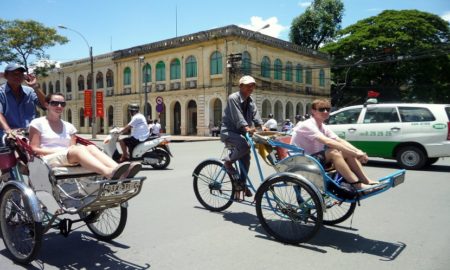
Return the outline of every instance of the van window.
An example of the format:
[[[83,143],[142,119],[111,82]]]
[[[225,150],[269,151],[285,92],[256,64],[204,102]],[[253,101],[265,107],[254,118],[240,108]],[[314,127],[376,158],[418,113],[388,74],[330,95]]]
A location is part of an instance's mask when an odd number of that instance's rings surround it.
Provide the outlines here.
[[[419,122],[434,121],[435,119],[434,115],[431,112],[428,108],[422,107],[399,107],[399,110],[401,117],[402,122]]]
[[[330,116],[327,124],[331,125],[336,124],[356,124],[360,113],[361,112],[361,108],[357,108],[355,109],[351,109],[340,112]]]
[[[397,111],[395,107],[370,107],[372,108],[368,108],[364,117],[363,123],[367,124],[370,123],[385,123],[400,122],[399,119]]]

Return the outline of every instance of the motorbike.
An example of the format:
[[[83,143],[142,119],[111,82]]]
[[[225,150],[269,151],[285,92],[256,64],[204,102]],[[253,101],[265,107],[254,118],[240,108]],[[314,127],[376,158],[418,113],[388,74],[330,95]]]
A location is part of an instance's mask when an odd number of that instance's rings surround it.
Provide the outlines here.
[[[165,169],[169,164],[173,156],[170,150],[169,144],[170,142],[170,135],[164,136],[151,136],[145,141],[141,142],[132,149],[130,149],[130,161],[136,161],[141,162],[142,165],[149,165],[156,169]],[[118,150],[117,144],[119,139],[121,129],[116,127],[111,129],[108,135],[104,140],[103,144],[103,149],[105,153],[112,157],[113,160],[118,161],[121,155]]]

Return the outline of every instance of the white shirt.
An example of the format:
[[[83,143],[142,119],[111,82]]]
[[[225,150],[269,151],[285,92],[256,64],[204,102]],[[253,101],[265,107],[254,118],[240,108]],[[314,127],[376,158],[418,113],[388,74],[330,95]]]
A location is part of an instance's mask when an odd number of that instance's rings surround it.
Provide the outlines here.
[[[76,129],[71,123],[61,120],[63,124],[63,129],[61,133],[57,133],[53,131],[49,124],[48,120],[45,116],[43,117],[37,118],[31,121],[30,126],[36,129],[40,132],[40,148],[49,148],[54,149],[63,150],[67,149],[70,145],[71,141],[71,136],[75,134],[77,131]]]
[[[274,119],[272,118],[268,120],[267,121],[264,125],[266,127],[270,129],[277,129],[277,121]]]
[[[324,124],[319,127],[315,119],[312,117],[295,126],[292,133],[291,143],[304,149],[307,154],[314,154],[320,151],[324,150],[324,145],[316,139],[321,134],[322,134],[329,138],[336,140],[338,136],[332,131]]]
[[[159,122],[155,124],[154,125],[152,128],[152,134],[157,135],[161,134],[160,133],[161,125],[160,126]]]
[[[145,141],[149,136],[149,130],[145,116],[140,113],[138,113],[133,116],[131,120],[128,124],[128,126],[131,126],[131,136],[132,136],[140,141]]]

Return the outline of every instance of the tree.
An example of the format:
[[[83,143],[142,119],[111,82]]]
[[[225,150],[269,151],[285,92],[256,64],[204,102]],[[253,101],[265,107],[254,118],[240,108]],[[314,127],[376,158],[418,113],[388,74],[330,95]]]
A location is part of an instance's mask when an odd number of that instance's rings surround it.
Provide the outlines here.
[[[327,44],[321,50],[330,54],[333,60],[333,79],[337,82],[343,82],[343,86],[337,88],[343,90],[344,96],[339,105],[347,105],[351,103],[361,103],[366,96],[368,90],[377,90],[381,94],[380,99],[384,101],[429,102],[450,103],[450,58],[450,47],[449,43],[450,35],[449,23],[445,21],[436,15],[416,10],[386,10],[378,15],[360,21],[340,31],[337,36],[336,42]]]
[[[303,14],[295,18],[294,19],[291,26],[289,35],[290,41],[298,45],[316,50],[322,45],[332,41],[338,31],[342,27],[340,26],[343,16],[344,6],[341,0],[315,0],[306,10]]]
[[[48,58],[44,50],[57,44],[63,44],[68,42],[68,38],[57,34],[55,29],[46,27],[41,23],[31,20],[24,21],[22,20],[6,21],[0,20],[0,62],[9,62],[13,61],[22,64],[28,71],[28,58],[32,55],[38,58]]]

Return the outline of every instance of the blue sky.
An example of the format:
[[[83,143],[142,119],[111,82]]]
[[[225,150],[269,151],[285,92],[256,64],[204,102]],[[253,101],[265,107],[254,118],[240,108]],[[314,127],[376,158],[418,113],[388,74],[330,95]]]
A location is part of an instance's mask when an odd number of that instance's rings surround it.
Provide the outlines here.
[[[30,19],[38,21],[49,27],[64,25],[80,32],[86,39],[92,47],[95,55],[170,38],[232,24],[255,30],[270,22],[270,27],[260,32],[288,41],[289,28],[293,18],[303,13],[311,1],[305,0],[228,0],[219,2],[203,0],[129,0],[125,1],[103,0],[21,0],[7,1],[1,0],[1,18],[5,20],[22,19]],[[344,0],[345,11],[343,21],[343,28],[367,17],[374,16],[387,9],[415,9],[432,13],[450,21],[450,0]],[[64,62],[88,56],[88,48],[83,39],[74,32],[58,29],[59,33],[69,38],[70,42],[64,45],[59,45],[48,50],[52,59]]]

